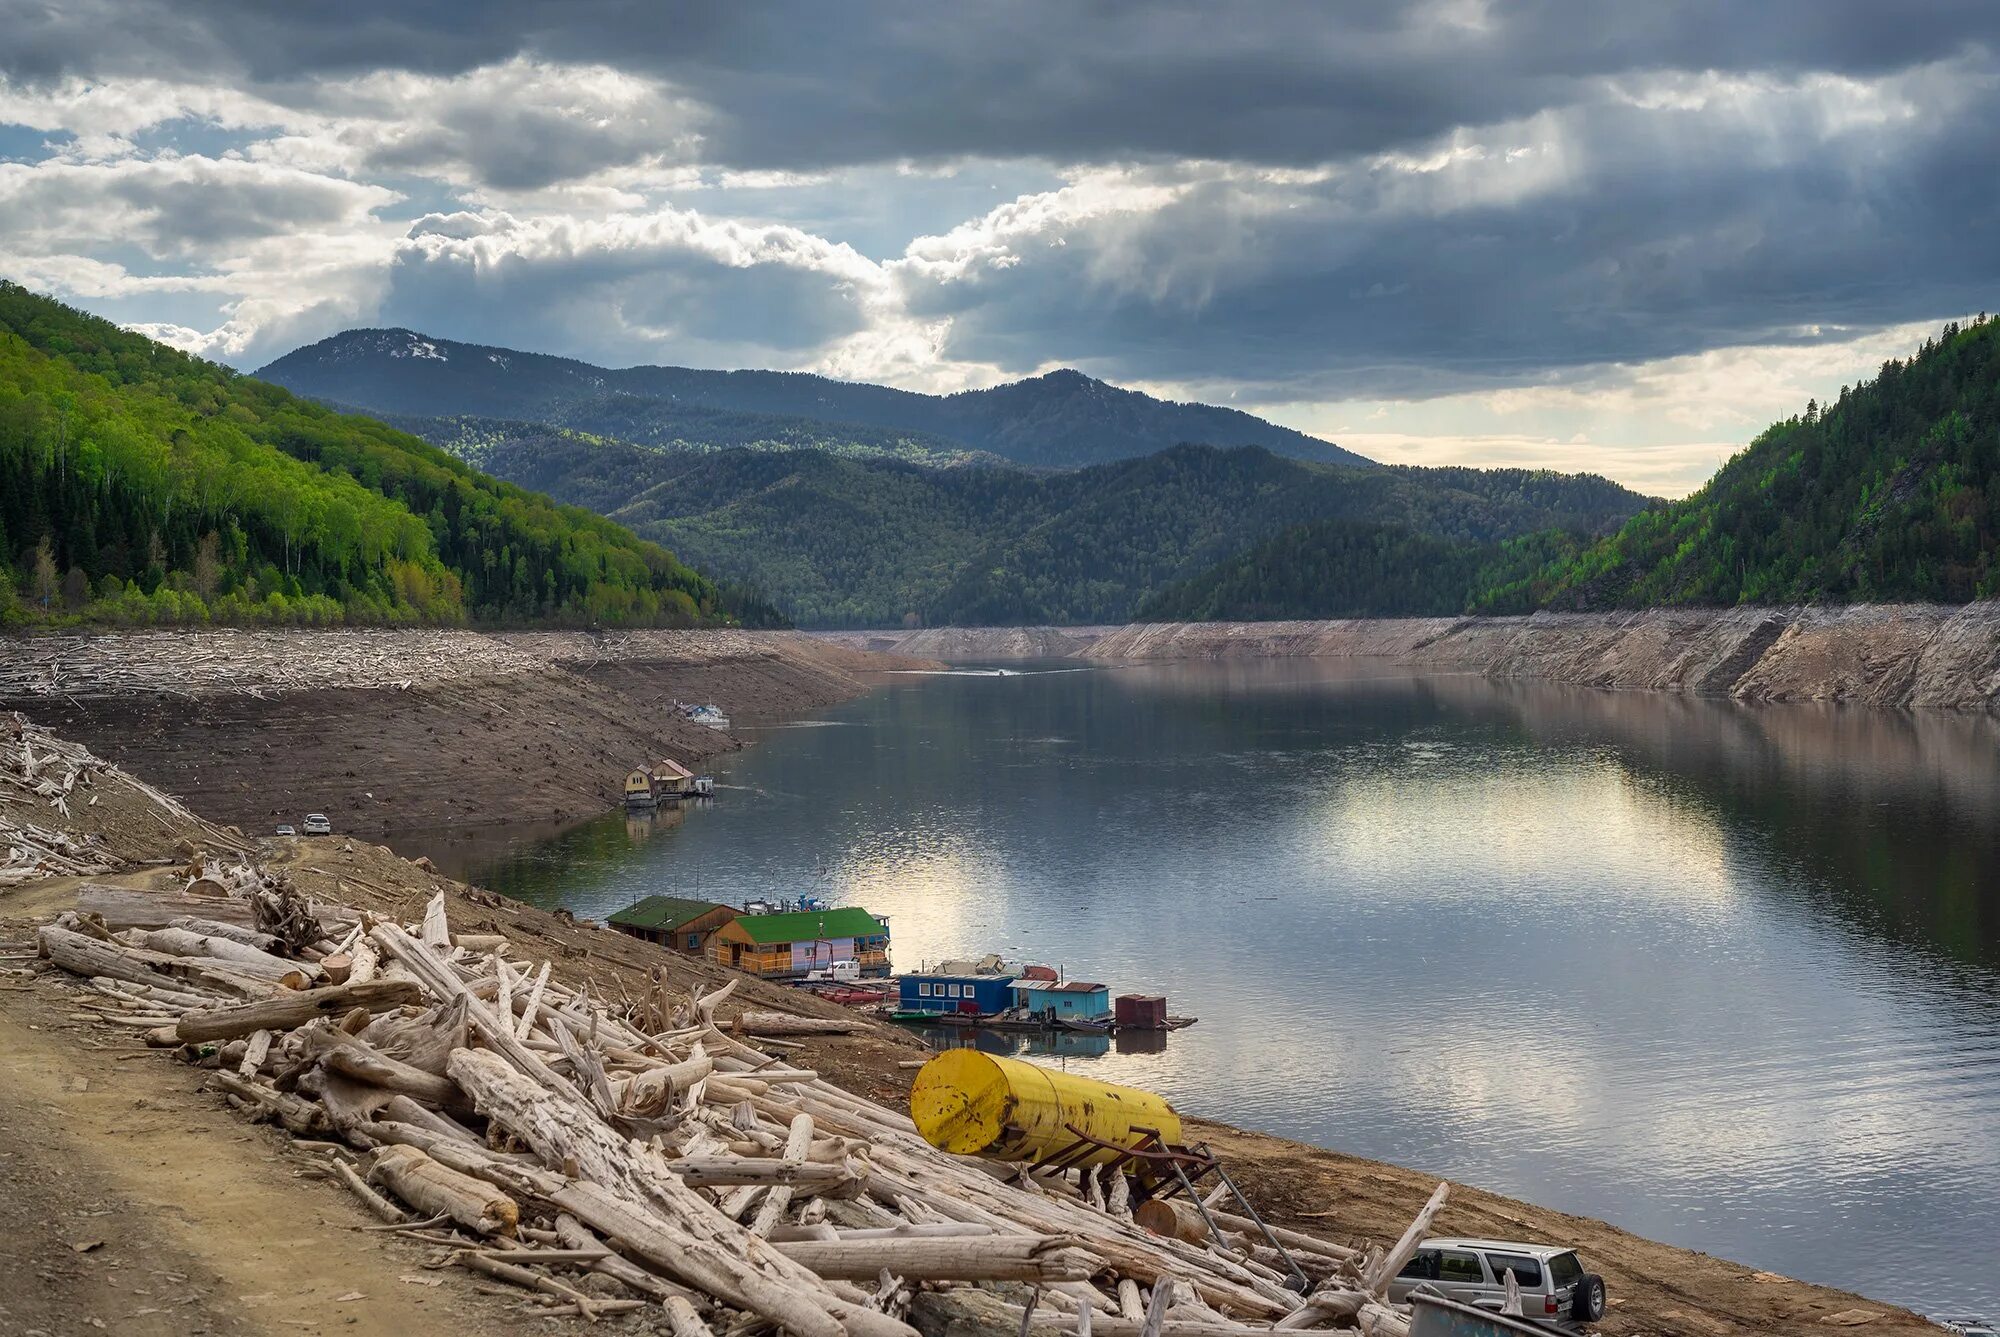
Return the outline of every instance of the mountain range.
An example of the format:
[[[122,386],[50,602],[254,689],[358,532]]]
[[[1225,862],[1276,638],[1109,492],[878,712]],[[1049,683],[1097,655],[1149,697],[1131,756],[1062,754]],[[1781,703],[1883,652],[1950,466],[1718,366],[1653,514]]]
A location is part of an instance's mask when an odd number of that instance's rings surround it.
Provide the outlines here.
[[[280,357],[255,374],[303,395],[380,414],[520,419],[662,447],[822,448],[839,453],[879,454],[931,463],[963,463],[987,456],[1031,468],[1073,468],[1150,454],[1186,441],[1222,446],[1253,445],[1296,458],[1364,467],[1372,462],[1325,441],[1229,408],[1162,400],[1065,370],[983,390],[938,396],[802,373],[644,366],[613,370],[566,358],[448,341],[398,329],[347,331]]]
[[[1065,372],[957,396],[929,396],[792,374],[639,368],[617,373],[562,359],[445,342],[402,331],[355,331],[294,352],[262,371],[299,391],[373,412],[493,475],[610,517],[722,578],[761,591],[789,617],[809,626],[876,626],[898,623],[1077,623],[1125,620],[1157,594],[1293,525],[1317,521],[1385,526],[1445,543],[1483,546],[1548,529],[1591,536],[1608,532],[1645,505],[1645,498],[1600,478],[1524,471],[1387,467],[1233,410],[1161,401]]]

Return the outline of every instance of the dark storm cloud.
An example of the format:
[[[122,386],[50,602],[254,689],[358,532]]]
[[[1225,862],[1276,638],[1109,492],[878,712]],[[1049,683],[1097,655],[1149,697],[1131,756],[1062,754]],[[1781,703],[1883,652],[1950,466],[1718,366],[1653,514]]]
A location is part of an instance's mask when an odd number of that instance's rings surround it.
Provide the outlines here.
[[[1576,0],[1309,5],[1007,0],[971,6],[901,3],[701,4],[576,0],[565,3],[267,3],[242,0],[183,7],[76,0],[41,6],[17,1],[0,68],[27,79],[112,73],[230,77],[277,90],[296,81],[394,68],[448,75],[524,53],[653,73],[715,111],[708,156],[731,166],[811,168],[904,158],[1029,156],[1094,161],[1148,154],[1301,164],[1376,150],[1565,103],[1601,78],[1657,69],[1875,74],[1939,59],[2000,39],[2000,7],[1978,0],[1791,0],[1615,5]]]
[[[2000,274],[1993,134],[2000,103],[2000,6],[1985,0],[1715,0],[1615,5],[1586,0],[1361,0],[1340,4],[992,0],[985,4],[464,3],[210,0],[202,5],[0,0],[0,67],[17,93],[126,81],[228,90],[255,104],[230,125],[284,124],[297,144],[253,146],[324,181],[371,182],[508,220],[475,245],[416,240],[378,256],[379,304],[397,322],[451,334],[469,320],[516,330],[516,342],[605,359],[809,365],[839,349],[852,375],[890,375],[926,359],[1024,371],[1062,360],[1108,375],[1309,396],[1428,394],[1746,343],[1805,342],[1988,306]],[[148,184],[157,253],[180,227],[183,252],[363,205],[311,182],[272,179],[247,214]],[[898,175],[906,163],[1023,181],[1075,167],[1077,201],[1018,205],[896,252],[938,222],[926,178]],[[108,190],[122,178],[21,172],[16,217],[39,218],[31,189]],[[872,205],[867,258],[842,246],[860,192]],[[759,198],[713,186],[730,172],[772,179]],[[670,183],[671,170],[707,175],[700,195]],[[597,192],[580,204],[559,189],[578,182]]]

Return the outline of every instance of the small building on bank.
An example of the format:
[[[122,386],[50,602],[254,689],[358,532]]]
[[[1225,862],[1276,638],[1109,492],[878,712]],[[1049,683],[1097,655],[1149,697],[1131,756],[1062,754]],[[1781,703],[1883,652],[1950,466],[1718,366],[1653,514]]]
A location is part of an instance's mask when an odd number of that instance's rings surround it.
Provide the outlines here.
[[[694,955],[705,955],[709,937],[739,913],[734,908],[709,902],[654,894],[610,916],[607,922],[620,932]]]
[[[946,1013],[971,1013],[984,1016],[1001,1012],[1012,1006],[1012,977],[981,974],[926,973],[902,976],[899,981],[898,1005],[901,1010]]]
[[[777,978],[799,977],[842,960],[856,960],[862,975],[887,975],[889,968],[887,926],[861,907],[839,907],[768,914],[738,913],[709,937],[706,955],[713,961],[758,975]]]
[[[651,774],[646,768],[642,767],[628,773],[624,785],[624,803],[631,808],[651,808],[657,801]]]
[[[653,790],[657,798],[687,797],[695,792],[695,776],[689,769],[670,759],[663,758],[654,765],[651,772]]]
[[[1107,985],[1082,981],[1055,982],[1038,980],[1016,979],[1011,986],[1014,1005],[1034,1015],[1063,1020],[1107,1020],[1111,1014],[1111,1002]]]

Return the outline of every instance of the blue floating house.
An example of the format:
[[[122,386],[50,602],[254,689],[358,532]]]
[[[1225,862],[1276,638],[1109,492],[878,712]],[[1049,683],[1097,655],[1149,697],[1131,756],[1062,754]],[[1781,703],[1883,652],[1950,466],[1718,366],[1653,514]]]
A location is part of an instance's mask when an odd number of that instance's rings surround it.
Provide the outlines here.
[[[1010,987],[1016,982],[1012,976],[915,974],[900,977],[898,1006],[902,1011],[961,1012],[988,1015],[1003,1011],[1011,1005]]]
[[[1011,982],[1013,1006],[1021,1008],[1033,1015],[1063,1020],[1072,1019],[1090,1021],[1110,1018],[1112,1009],[1108,988],[1105,984],[1081,981],[1062,982],[1022,979]]]

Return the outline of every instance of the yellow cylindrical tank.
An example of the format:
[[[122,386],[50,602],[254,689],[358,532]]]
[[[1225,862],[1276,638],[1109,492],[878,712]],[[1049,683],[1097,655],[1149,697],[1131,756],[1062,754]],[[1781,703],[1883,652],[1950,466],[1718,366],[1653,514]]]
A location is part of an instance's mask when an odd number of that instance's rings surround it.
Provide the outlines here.
[[[1178,1143],[1182,1136],[1180,1118],[1166,1100],[1151,1092],[1070,1075],[1022,1061],[992,1056],[972,1049],[949,1049],[928,1062],[917,1074],[911,1090],[910,1114],[918,1130],[932,1145],[949,1152],[1002,1160],[1037,1162],[1054,1158],[1078,1143],[1072,1127],[1117,1147],[1130,1147],[1154,1132],[1167,1143]],[[1074,1164],[1101,1164],[1119,1159],[1118,1152],[1099,1149]]]

